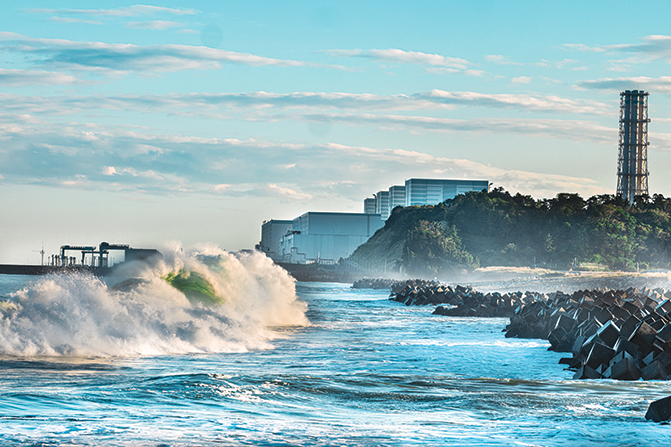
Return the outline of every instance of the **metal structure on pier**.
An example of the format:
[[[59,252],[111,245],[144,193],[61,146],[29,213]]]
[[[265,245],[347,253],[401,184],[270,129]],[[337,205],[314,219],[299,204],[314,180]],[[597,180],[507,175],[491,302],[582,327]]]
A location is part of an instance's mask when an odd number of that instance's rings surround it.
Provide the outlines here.
[[[145,260],[153,256],[161,256],[157,249],[135,249],[126,244],[110,244],[106,242],[102,242],[99,247],[91,246],[80,246],[64,245],[60,247],[60,256],[55,256],[55,261],[53,265],[64,267],[76,265],[76,257],[65,256],[67,251],[81,251],[81,266],[85,265],[86,255],[90,253],[90,267],[97,268],[104,268],[109,267],[108,256],[110,251],[114,250],[124,252],[124,261],[139,260]]]
[[[648,124],[650,120],[648,116],[648,93],[641,90],[628,90],[620,94],[619,148],[617,194],[632,205],[636,196],[648,195],[648,164],[647,149],[649,144],[648,139]]]

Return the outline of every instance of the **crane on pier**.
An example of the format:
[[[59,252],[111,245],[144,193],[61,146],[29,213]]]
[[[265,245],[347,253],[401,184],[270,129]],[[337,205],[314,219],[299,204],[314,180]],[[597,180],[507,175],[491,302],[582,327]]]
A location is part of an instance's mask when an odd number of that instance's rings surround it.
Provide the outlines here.
[[[41,255],[41,265],[44,265],[44,258],[45,252],[44,247],[42,242],[42,246],[41,250],[31,250],[34,252],[40,253]]]

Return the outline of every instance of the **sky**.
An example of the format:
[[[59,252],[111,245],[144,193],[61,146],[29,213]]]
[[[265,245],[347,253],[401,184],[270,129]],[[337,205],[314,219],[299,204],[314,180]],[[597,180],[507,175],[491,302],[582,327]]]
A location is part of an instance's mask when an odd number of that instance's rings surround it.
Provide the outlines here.
[[[3,6],[0,16],[0,263],[39,263],[42,245],[49,256],[63,245],[96,245],[103,241],[153,249],[167,243],[212,243],[229,250],[251,248],[259,241],[261,224],[267,219],[291,219],[307,211],[362,212],[364,198],[413,177],[489,180],[494,186],[544,199],[565,191],[587,196],[614,193],[617,181],[619,93],[629,88],[649,91],[649,192],[671,196],[671,1],[631,1],[550,2],[528,1],[253,1],[236,2],[206,1],[138,3],[113,1],[22,1]]]

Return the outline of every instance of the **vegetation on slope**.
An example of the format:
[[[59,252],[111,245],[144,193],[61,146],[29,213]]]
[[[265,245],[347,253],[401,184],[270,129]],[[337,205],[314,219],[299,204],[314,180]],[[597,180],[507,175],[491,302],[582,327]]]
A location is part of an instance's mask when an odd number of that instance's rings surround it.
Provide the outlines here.
[[[614,195],[598,195],[585,200],[577,194],[563,193],[552,199],[535,200],[531,196],[511,195],[500,187],[488,192],[472,192],[436,205],[396,208],[382,229],[354,252],[350,259],[363,266],[383,271],[403,271],[409,274],[430,275],[458,270],[470,270],[479,266],[530,266],[568,268],[575,262],[600,264],[610,269],[635,270],[638,264],[642,269],[671,267],[671,259],[669,255],[671,227],[671,199],[660,195],[638,197],[632,206]]]

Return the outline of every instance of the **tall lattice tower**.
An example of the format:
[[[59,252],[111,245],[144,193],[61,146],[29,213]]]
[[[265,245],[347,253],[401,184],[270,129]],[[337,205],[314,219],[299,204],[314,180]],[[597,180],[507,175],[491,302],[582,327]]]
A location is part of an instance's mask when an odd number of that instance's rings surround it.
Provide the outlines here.
[[[617,194],[627,201],[632,204],[636,195],[648,195],[648,162],[647,158],[648,138],[648,124],[650,120],[648,116],[648,92],[636,90],[621,92],[619,131],[619,151],[618,174]]]

